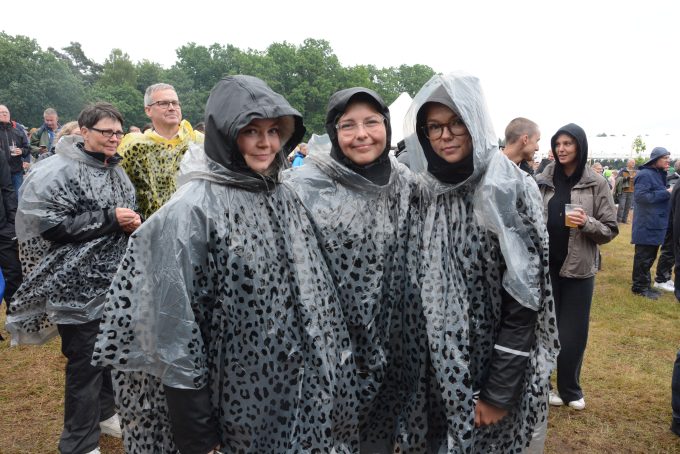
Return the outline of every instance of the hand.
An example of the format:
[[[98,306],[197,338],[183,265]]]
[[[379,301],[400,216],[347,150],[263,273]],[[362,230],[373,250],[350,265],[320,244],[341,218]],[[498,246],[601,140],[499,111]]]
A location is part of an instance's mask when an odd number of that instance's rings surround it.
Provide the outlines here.
[[[123,231],[127,234],[130,234],[136,230],[141,224],[141,218],[139,214],[138,213],[136,219],[132,222],[124,226],[122,226]]]
[[[22,150],[19,148],[15,146],[14,146],[12,147],[11,148],[11,155],[14,156],[19,156],[22,154]]]
[[[580,227],[584,226],[587,221],[588,217],[585,211],[581,208],[575,208],[574,211],[570,212],[567,216],[569,220],[572,224],[578,225]]]
[[[24,170],[28,170],[30,167],[30,163],[28,162],[23,162],[23,168]]]
[[[116,218],[123,231],[128,234],[134,232],[141,224],[141,218],[139,214],[132,210],[127,208],[115,208]]]
[[[475,409],[475,427],[484,427],[498,422],[507,415],[508,411],[489,404],[480,399],[477,403]]]

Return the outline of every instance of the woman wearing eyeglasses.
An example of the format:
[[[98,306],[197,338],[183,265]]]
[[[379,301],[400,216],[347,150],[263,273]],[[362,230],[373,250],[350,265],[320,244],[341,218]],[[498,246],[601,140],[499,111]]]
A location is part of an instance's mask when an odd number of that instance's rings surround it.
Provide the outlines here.
[[[406,146],[411,156],[411,169],[416,173],[419,189],[413,204],[410,250],[415,251],[408,269],[414,280],[413,311],[421,310],[422,318],[407,313],[407,320],[415,320],[404,329],[413,336],[426,339],[415,362],[431,366],[424,381],[428,386],[419,394],[427,397],[427,446],[430,452],[522,452],[529,443],[535,426],[547,418],[548,380],[558,350],[547,262],[547,239],[537,187],[497,149],[496,138],[478,79],[460,72],[445,76],[434,76],[417,94],[407,116]]]
[[[336,286],[339,292],[342,310],[352,339],[351,353],[356,363],[359,375],[357,402],[362,452],[393,453],[397,433],[398,415],[406,393],[405,370],[401,369],[402,341],[402,314],[404,305],[410,186],[410,171],[389,155],[391,130],[388,108],[380,96],[370,89],[355,87],[337,92],[330,99],[326,117],[326,128],[331,144],[330,153],[311,149],[304,165],[286,172],[286,181],[298,194],[313,220]]]
[[[130,453],[164,453],[205,454],[209,452],[250,453],[352,452],[356,437],[355,400],[355,371],[349,340],[336,295],[310,221],[293,192],[281,184],[280,175],[287,156],[305,134],[300,114],[261,80],[250,76],[226,76],[214,87],[207,102],[205,146],[192,145],[182,163],[180,187],[171,200],[149,218],[131,242],[106,303],[94,360],[122,371],[114,378],[123,419],[125,450]]]

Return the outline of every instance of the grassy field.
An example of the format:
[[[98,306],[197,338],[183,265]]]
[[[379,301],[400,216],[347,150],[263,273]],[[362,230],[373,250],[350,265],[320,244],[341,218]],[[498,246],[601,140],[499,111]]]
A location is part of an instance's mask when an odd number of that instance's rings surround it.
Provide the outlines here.
[[[603,248],[603,271],[598,275],[591,317],[591,329],[582,377],[587,407],[582,413],[563,407],[551,409],[546,451],[550,454],[581,453],[680,453],[680,439],[670,432],[670,383],[673,363],[680,344],[680,306],[671,294],[666,293],[656,302],[631,295],[630,288],[633,248],[630,244],[630,227],[623,224],[621,234],[610,244]],[[64,359],[60,355],[58,338],[45,346],[10,348],[7,340],[0,344],[0,454],[57,452],[56,448],[62,424]],[[120,441],[108,437],[102,437],[102,453],[123,453]]]

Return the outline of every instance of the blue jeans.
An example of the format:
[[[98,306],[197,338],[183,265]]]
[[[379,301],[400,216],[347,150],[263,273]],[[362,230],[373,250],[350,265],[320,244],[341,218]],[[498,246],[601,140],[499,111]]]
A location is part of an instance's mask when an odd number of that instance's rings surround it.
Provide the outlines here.
[[[19,189],[23,182],[23,171],[19,172],[13,173],[11,175],[12,183],[14,187],[17,198],[18,200]]]
[[[617,213],[617,223],[627,223],[628,219],[629,211],[631,207],[633,200],[633,192],[622,192],[619,197],[619,201]]]

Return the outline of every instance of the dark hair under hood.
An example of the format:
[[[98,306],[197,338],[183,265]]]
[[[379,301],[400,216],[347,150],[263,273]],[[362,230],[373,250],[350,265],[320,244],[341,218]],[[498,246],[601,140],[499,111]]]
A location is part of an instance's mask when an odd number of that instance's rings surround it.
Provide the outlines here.
[[[554,157],[555,165],[555,172],[559,174],[574,184],[578,182],[582,176],[587,163],[588,155],[588,144],[585,131],[579,126],[573,123],[570,123],[560,128],[551,138],[551,149]],[[565,134],[571,137],[577,142],[578,163],[575,172],[570,176],[568,178],[564,172],[564,166],[560,163],[557,155],[556,144],[557,139],[561,134]]]
[[[231,171],[262,179],[269,179],[275,182],[279,182],[279,171],[287,165],[287,156],[301,140],[305,132],[301,114],[290,105],[283,96],[275,92],[263,81],[253,76],[237,75],[223,78],[213,88],[207,101],[205,113],[205,139],[204,144],[205,154],[211,159]],[[240,130],[256,119],[272,119],[281,118],[280,133],[282,147],[273,163],[276,168],[271,176],[265,177],[256,173],[248,167],[237,145],[237,137]]]
[[[391,142],[391,128],[389,108],[380,96],[375,91],[361,87],[354,87],[336,92],[330,98],[327,111],[325,128],[332,145],[330,155],[334,159],[358,174],[378,185],[388,184],[391,170],[391,165],[389,157],[389,153]],[[386,119],[386,143],[385,148],[379,157],[373,162],[366,165],[358,165],[345,156],[339,145],[336,126],[337,121],[344,113],[350,103],[360,101],[367,102],[375,107]]]

